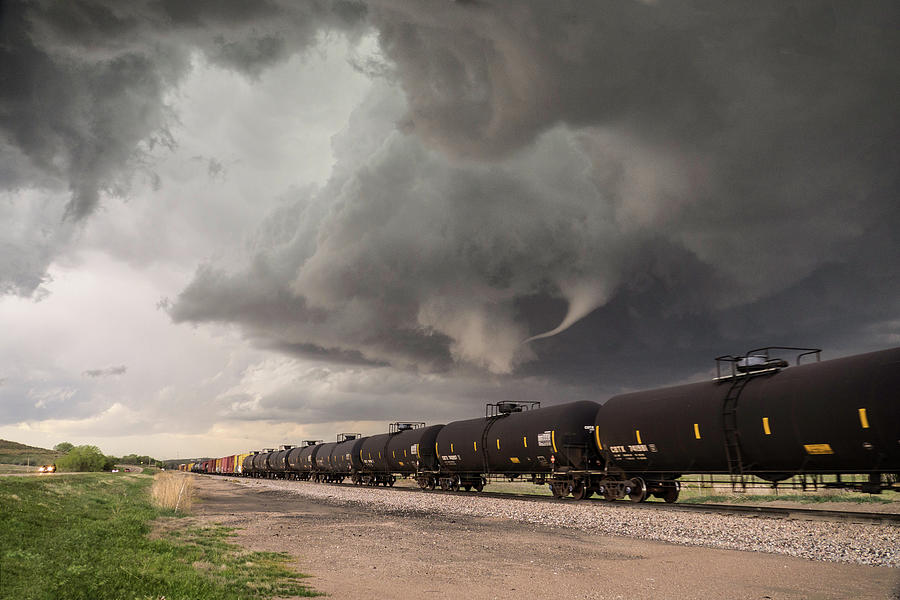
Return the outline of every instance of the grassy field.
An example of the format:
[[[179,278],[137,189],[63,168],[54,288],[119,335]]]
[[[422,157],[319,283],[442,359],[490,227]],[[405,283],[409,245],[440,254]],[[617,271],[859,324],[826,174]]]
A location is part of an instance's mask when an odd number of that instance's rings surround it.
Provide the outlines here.
[[[154,478],[143,474],[97,474],[38,477],[0,477],[0,598],[12,600],[118,600],[125,599],[158,600],[230,600],[317,595],[302,583],[302,576],[287,569],[288,555],[245,551],[230,542],[232,531],[222,527],[189,528],[180,519],[170,518],[165,534],[150,538],[152,522],[159,517],[174,517],[172,511],[155,507],[150,501],[149,489]]]
[[[38,467],[36,466],[14,465],[10,464],[0,464],[0,474],[18,474],[34,472],[36,473],[38,471]]]
[[[29,465],[34,466],[54,463],[58,457],[62,456],[62,453],[52,450],[41,448],[28,446],[20,443],[4,440],[0,440],[0,463],[12,465]]]

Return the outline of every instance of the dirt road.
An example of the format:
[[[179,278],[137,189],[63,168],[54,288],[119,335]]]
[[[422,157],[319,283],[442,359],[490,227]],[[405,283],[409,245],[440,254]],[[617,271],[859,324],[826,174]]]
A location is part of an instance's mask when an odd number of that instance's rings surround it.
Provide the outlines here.
[[[283,551],[293,555],[298,571],[312,575],[310,586],[337,599],[469,598],[482,599],[560,598],[565,599],[768,599],[900,598],[900,573],[897,569],[819,562],[775,555],[664,544],[621,537],[592,536],[564,528],[529,525],[498,519],[369,514],[351,506],[337,506],[300,499],[282,492],[252,489],[220,479],[197,477],[201,499],[192,518],[202,524],[215,522],[239,528],[238,542],[253,550]]]

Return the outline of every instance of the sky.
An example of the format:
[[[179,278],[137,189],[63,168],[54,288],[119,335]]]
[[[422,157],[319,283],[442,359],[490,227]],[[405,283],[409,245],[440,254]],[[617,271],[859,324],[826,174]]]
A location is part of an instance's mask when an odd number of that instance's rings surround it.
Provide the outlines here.
[[[490,2],[155,0],[5,1],[0,4],[0,438],[48,447],[64,441],[168,459],[229,454],[348,432],[381,433],[395,420],[436,423],[481,416],[485,403],[520,399],[548,405],[709,378],[717,356],[773,345],[823,348],[825,359],[900,345],[900,6],[893,2]]]

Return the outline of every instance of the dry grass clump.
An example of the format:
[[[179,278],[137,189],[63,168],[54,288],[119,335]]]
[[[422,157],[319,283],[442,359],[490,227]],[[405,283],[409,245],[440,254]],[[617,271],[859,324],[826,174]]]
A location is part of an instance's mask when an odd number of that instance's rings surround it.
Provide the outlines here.
[[[194,481],[192,476],[186,474],[167,471],[155,475],[151,490],[151,494],[154,504],[162,508],[172,509],[176,512],[188,512],[192,506],[194,493]]]

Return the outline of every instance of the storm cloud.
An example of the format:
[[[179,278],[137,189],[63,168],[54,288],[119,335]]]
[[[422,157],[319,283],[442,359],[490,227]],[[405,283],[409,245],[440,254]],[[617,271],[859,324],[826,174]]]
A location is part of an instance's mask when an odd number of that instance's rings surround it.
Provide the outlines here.
[[[253,77],[294,54],[308,50],[324,30],[352,33],[364,12],[363,6],[342,2],[311,2],[284,8],[276,2],[192,2],[152,1],[123,3],[99,0],[77,0],[69,3],[10,1],[0,7],[0,188],[13,194],[34,189],[55,200],[40,211],[42,236],[3,231],[3,249],[17,253],[18,259],[0,259],[0,293],[32,294],[43,280],[48,264],[66,249],[78,222],[88,218],[98,207],[102,195],[125,200],[136,177],[155,180],[150,154],[155,148],[176,146],[170,127],[178,120],[167,97],[190,71],[192,55],[200,54],[212,63]],[[10,200],[2,210],[16,219],[33,219],[30,212]]]
[[[708,373],[712,356],[772,344],[823,346],[827,357],[895,345],[900,339],[900,158],[896,141],[900,136],[900,9],[896,3],[578,2],[205,2],[4,2],[0,67],[0,295],[45,298],[51,265],[76,261],[84,231],[112,210],[122,221],[104,220],[102,251],[143,268],[164,256],[178,273],[159,275],[167,290],[151,299],[176,326],[219,324],[243,337],[213,359],[198,383],[160,384],[141,405],[165,414],[174,403],[198,418],[153,425],[187,431],[210,413],[223,422],[329,423],[382,417],[450,419],[472,414],[474,405],[493,399],[601,399],[620,390],[669,383]],[[53,380],[11,378],[20,412],[42,416],[82,398],[77,418],[100,406],[129,414],[137,431],[150,420],[111,390],[101,403],[78,380],[125,387],[142,374],[119,378],[80,363]],[[328,95],[327,105],[352,94],[318,74],[293,85],[264,87],[301,69],[339,37],[350,75],[363,79],[331,134],[331,153],[306,148],[323,110],[307,99]],[[185,82],[202,70],[194,84],[224,105],[242,99],[241,110],[196,121],[190,135],[207,140],[183,169],[161,172],[161,156],[178,154]],[[152,189],[159,206],[128,222],[134,189]],[[268,161],[297,174],[261,191]],[[109,352],[90,364],[142,361],[143,357]],[[271,139],[283,122],[295,140]],[[281,98],[248,101],[257,88]]]
[[[879,343],[850,335],[891,319],[898,310],[896,229],[898,90],[896,7],[888,3],[849,7],[810,3],[756,7],[619,3],[587,9],[582,5],[377,3],[369,16],[401,90],[373,94],[335,145],[338,162],[329,185],[285,203],[247,246],[244,266],[205,264],[172,308],[175,320],[238,322],[259,343],[367,360],[428,371],[470,366],[496,373],[558,373],[595,378],[597,363],[632,364],[641,353],[658,358],[669,348],[688,347],[712,353],[726,342],[829,344],[856,348]]]

